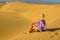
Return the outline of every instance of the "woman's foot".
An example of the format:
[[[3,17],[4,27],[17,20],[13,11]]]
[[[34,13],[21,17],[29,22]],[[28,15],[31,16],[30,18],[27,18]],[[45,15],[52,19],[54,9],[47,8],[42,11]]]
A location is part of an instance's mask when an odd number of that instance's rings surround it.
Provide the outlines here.
[[[23,34],[28,34],[30,32],[26,32]]]

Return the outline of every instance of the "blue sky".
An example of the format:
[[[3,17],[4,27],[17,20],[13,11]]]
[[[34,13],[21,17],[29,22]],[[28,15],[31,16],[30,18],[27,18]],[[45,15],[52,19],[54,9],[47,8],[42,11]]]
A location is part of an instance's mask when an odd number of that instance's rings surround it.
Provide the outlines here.
[[[38,2],[45,2],[43,1],[47,2],[45,1],[50,2],[55,2],[60,3],[60,0],[0,0],[0,2],[11,1],[23,1],[27,2],[25,1],[35,2],[33,1]]]
[[[56,2],[60,2],[60,0],[43,0],[45,1],[49,1]]]

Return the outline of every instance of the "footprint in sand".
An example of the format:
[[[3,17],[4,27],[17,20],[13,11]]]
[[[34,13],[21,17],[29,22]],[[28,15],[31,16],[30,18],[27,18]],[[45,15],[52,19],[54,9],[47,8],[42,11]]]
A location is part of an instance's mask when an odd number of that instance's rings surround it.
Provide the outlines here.
[[[55,36],[51,36],[50,39],[54,37]]]
[[[55,31],[54,35],[51,36],[50,39],[54,38],[53,39],[55,38],[53,37],[55,37],[60,34],[56,32]]]
[[[59,35],[59,33],[55,32],[55,35]]]
[[[49,37],[49,40],[55,40],[55,37],[54,39],[55,35],[51,35],[53,36]]]

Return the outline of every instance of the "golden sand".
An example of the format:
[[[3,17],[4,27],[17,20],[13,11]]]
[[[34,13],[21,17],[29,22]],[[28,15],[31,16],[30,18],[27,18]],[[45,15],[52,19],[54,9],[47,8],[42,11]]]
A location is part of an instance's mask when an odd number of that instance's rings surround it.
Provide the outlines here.
[[[59,35],[60,31],[59,31],[60,29],[59,28],[60,28],[60,4],[28,4],[28,3],[23,3],[23,2],[11,2],[5,5],[3,7],[0,8],[0,27],[1,29],[0,30],[1,30],[1,36],[0,37],[1,37],[1,40],[60,40],[59,36],[60,37],[60,34]],[[47,28],[50,28],[51,30],[46,32],[40,32],[40,33],[36,32],[37,33],[27,34],[27,35],[24,35],[23,32],[25,32],[26,30],[28,30],[29,26],[31,25],[31,23],[37,21],[37,20],[40,20],[40,15],[41,15],[41,13],[44,13],[46,17],[45,19],[46,19],[46,22],[47,22]],[[54,29],[51,29],[51,28],[54,28]],[[52,31],[51,31],[52,30]],[[53,31],[53,32],[52,32]]]

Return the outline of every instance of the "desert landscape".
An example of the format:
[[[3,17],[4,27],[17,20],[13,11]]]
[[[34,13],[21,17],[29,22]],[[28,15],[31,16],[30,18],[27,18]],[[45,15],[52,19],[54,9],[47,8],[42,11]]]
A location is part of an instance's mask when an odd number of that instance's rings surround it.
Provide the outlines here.
[[[60,40],[60,4],[33,4],[22,2],[10,2],[8,3],[4,4],[6,3],[0,4],[0,40]],[[40,19],[41,12],[42,13],[44,13],[46,17],[45,18],[47,25],[47,31],[43,32],[37,32],[26,34],[23,33],[27,31],[28,31],[29,28],[32,23]]]

